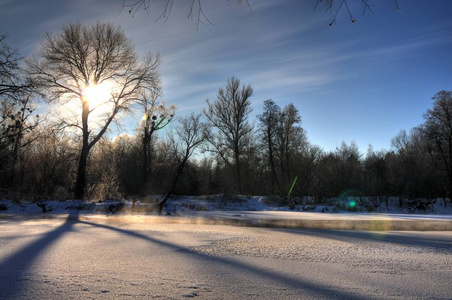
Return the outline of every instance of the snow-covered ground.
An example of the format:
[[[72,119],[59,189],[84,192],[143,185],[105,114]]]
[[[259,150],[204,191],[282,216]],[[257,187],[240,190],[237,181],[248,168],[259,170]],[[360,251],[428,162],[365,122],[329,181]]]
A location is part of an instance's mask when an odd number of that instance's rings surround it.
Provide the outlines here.
[[[147,299],[151,298],[178,299],[198,297],[204,299],[452,299],[450,280],[452,273],[452,216],[449,202],[446,208],[439,200],[426,213],[407,213],[407,208],[398,209],[396,201],[390,201],[374,213],[350,212],[353,202],[363,205],[362,199],[348,199],[346,203],[325,205],[301,204],[290,207],[273,204],[264,197],[219,196],[170,198],[162,217],[152,211],[152,201],[105,201],[100,203],[76,201],[45,201],[46,214],[42,212],[43,203],[14,203],[8,200],[0,200],[0,293],[0,299]],[[336,213],[337,207],[347,207]]]
[[[450,281],[452,274],[452,232],[380,232],[217,226],[193,224],[146,223],[126,220],[153,218],[170,219],[174,217],[143,216],[83,215],[67,217],[16,214],[11,218],[0,215],[0,299],[183,299],[187,298],[212,299],[452,299],[452,288]]]

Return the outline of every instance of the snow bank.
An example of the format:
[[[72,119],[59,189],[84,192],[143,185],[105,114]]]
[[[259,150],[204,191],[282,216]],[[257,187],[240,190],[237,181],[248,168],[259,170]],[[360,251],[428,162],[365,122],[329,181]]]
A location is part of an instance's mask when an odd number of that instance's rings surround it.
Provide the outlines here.
[[[369,211],[381,214],[407,214],[412,217],[414,212],[420,216],[437,215],[452,215],[452,205],[443,201],[437,201],[423,210],[411,210],[406,206],[400,208],[397,198],[390,198],[383,204],[373,208],[370,201],[366,202],[366,198],[351,198],[346,200],[334,199],[328,199],[323,205],[313,204],[310,198],[296,200],[292,202],[288,201],[286,205],[281,205],[279,200],[271,197],[257,196],[222,195],[210,195],[208,196],[177,196],[169,199],[164,208],[164,213],[170,215],[184,215],[196,212],[231,212],[238,211],[261,212],[293,212],[342,213],[351,213],[355,215]],[[10,200],[0,200],[0,213],[25,214],[40,214],[44,212],[48,214],[76,213],[95,214],[115,214],[119,213],[150,214],[155,214],[155,205],[161,197],[157,196],[149,196],[139,201],[122,200],[124,201],[110,200],[99,202],[90,202],[78,200],[60,201],[47,201],[40,203],[15,203]]]

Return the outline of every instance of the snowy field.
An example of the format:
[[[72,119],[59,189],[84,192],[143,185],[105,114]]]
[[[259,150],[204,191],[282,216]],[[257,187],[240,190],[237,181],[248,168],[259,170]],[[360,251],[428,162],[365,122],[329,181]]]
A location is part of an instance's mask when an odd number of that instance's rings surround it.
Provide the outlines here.
[[[0,299],[184,299],[188,298],[209,299],[452,299],[452,232],[389,232],[241,227],[232,226],[141,222],[128,218],[94,215],[73,215],[69,218],[57,215],[53,218],[42,218],[38,215],[15,214],[0,216]]]
[[[426,213],[408,213],[393,203],[373,213],[342,211],[334,212],[334,206],[306,204],[293,207],[273,205],[262,197],[237,197],[211,196],[207,197],[183,197],[170,199],[162,216],[152,212],[153,202],[125,201],[86,202],[78,201],[49,201],[44,203],[15,203],[5,200],[0,200],[0,299],[183,299],[188,298],[211,299],[452,299],[452,213],[439,201]]]

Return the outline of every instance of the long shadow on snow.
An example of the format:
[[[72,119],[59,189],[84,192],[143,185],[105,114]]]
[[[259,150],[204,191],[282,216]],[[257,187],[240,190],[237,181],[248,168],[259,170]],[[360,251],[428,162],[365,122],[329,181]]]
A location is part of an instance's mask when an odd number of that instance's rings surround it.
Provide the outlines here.
[[[351,231],[343,230],[309,229],[294,229],[272,228],[273,231],[286,233],[303,236],[317,237],[323,239],[329,239],[339,241],[352,243],[358,245],[363,242],[379,243],[384,244],[420,248],[424,248],[426,252],[438,251],[452,254],[452,236],[444,236],[430,237],[422,236],[422,234],[402,232],[362,231],[350,230]],[[375,282],[375,279],[357,276],[358,273],[349,273],[349,278],[352,278],[359,285],[362,280],[362,284],[379,286],[380,282]],[[413,290],[409,289],[404,292],[403,288],[397,287],[395,284],[391,289],[406,297],[406,294],[412,295]],[[390,285],[394,283],[389,282],[386,284]]]
[[[78,222],[78,215],[69,215],[66,220],[65,223],[52,231],[46,233],[36,241],[26,246],[0,263],[0,299],[7,299],[22,298],[22,293],[26,291],[27,287],[27,272],[29,272],[42,255],[44,255],[46,250],[66,233],[73,230],[73,226]]]
[[[181,247],[174,244],[158,240],[142,234],[132,231],[101,224],[84,221],[78,221],[81,223],[90,225],[114,231],[154,243],[178,251],[191,258],[202,262],[203,264],[207,262],[220,263],[225,266],[234,268],[244,272],[252,273],[262,278],[265,278],[293,288],[306,290],[320,297],[326,297],[330,299],[344,299],[357,300],[362,298],[346,292],[337,290],[320,284],[293,278],[282,274],[280,274],[256,267],[252,265],[239,262],[230,259],[194,252],[187,248]]]
[[[302,235],[307,235],[327,239],[331,239],[346,242],[358,242],[362,241],[371,242],[393,244],[403,246],[413,247],[432,248],[440,250],[447,250],[452,252],[452,236],[447,237],[443,236],[433,237],[426,237],[421,234],[417,234],[401,232],[384,232],[380,231],[376,232],[350,230],[352,231],[342,230],[316,229],[295,229],[271,228],[271,230],[281,232]]]

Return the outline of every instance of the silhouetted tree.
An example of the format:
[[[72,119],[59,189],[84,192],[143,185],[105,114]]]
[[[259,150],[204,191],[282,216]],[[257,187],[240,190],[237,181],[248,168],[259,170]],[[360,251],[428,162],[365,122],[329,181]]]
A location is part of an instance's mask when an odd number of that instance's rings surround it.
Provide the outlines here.
[[[320,5],[326,6],[326,12],[334,13],[334,16],[332,20],[329,24],[331,26],[336,23],[337,17],[340,11],[345,9],[352,23],[356,23],[357,21],[353,15],[351,10],[349,6],[349,2],[356,2],[349,0],[316,0],[316,9]],[[357,2],[361,2],[363,9],[362,14],[368,13],[375,14],[374,9],[377,1],[362,0]],[[398,0],[394,0],[396,10],[400,12],[400,9],[398,4]]]
[[[160,94],[158,90],[148,93],[144,93],[142,99],[141,103],[144,109],[144,115],[140,126],[142,133],[142,190],[141,195],[144,196],[148,192],[150,183],[149,180],[149,173],[151,172],[152,158],[152,137],[154,132],[162,129],[170,123],[174,116],[176,107],[173,105],[167,105],[165,100],[159,98]]]
[[[268,163],[270,167],[271,189],[271,193],[275,193],[275,188],[281,193],[281,188],[276,170],[275,155],[277,144],[277,136],[279,129],[281,114],[281,110],[279,106],[272,100],[264,101],[263,113],[258,116],[259,122],[259,127],[260,135],[263,141],[265,149],[264,151],[266,154]]]
[[[189,6],[188,18],[192,20],[196,18],[197,28],[201,25],[205,25],[206,23],[213,24],[205,13],[203,9],[202,0],[191,0],[183,4]],[[150,15],[154,11],[155,7],[150,5],[155,1],[149,0],[123,0],[123,4],[122,7],[126,9],[130,15],[135,16],[136,12],[142,10],[146,11]],[[163,8],[156,21],[160,20],[164,20],[165,23],[169,18],[173,8],[174,0],[166,0],[166,2],[163,6]],[[237,0],[238,4],[245,2],[250,10],[251,12],[251,7],[248,0]]]
[[[43,124],[33,131],[32,135],[36,136],[36,140],[28,147],[23,149],[19,163],[19,171],[17,175],[18,182],[21,188],[18,198],[38,201],[50,199],[59,200],[65,200],[70,199],[74,196],[70,191],[75,180],[77,155],[76,143],[71,135],[63,131],[55,130],[48,125]]]
[[[220,185],[219,174],[217,174],[217,170],[219,169],[218,165],[214,157],[208,156],[203,156],[197,164],[198,173],[200,178],[199,180],[200,186],[199,193],[204,195],[217,193],[221,190]]]
[[[3,35],[0,36],[0,185],[3,187],[11,188],[15,181],[16,165],[20,156],[20,151],[31,144],[36,136],[31,137],[31,132],[40,122],[39,117],[33,114],[36,108],[34,101],[35,96],[33,86],[27,76],[21,69],[19,65],[22,59],[19,55],[18,51],[8,46],[5,42],[6,37]]]
[[[300,149],[295,156],[294,173],[298,178],[296,187],[301,187],[298,189],[294,189],[294,195],[302,196],[306,195],[311,196],[318,196],[315,192],[315,174],[318,169],[318,165],[323,153],[322,149],[318,146],[309,144],[306,140],[303,145]],[[301,193],[296,191],[301,190]]]
[[[127,134],[123,134],[116,137],[113,142],[114,148],[116,153],[118,173],[119,180],[125,194],[135,197],[139,195],[142,191],[142,186],[141,173],[136,171],[141,169],[143,165],[142,162],[142,138],[140,134],[132,136]]]
[[[258,116],[259,121],[259,129],[260,135],[264,143],[264,155],[268,158],[264,161],[268,162],[270,168],[271,188],[272,194],[276,188],[282,196],[286,194],[295,176],[299,175],[303,172],[303,179],[307,180],[309,176],[305,169],[301,166],[308,162],[305,159],[308,153],[308,144],[306,136],[301,124],[301,117],[298,110],[293,103],[288,104],[281,110],[279,106],[271,100],[264,101],[264,109],[263,114]]]
[[[10,96],[14,96],[19,90],[24,88],[24,83],[21,77],[19,63],[23,57],[20,57],[18,50],[12,48],[7,44],[5,43],[6,35],[0,35],[0,95],[2,99],[6,99]]]
[[[234,170],[235,181],[238,193],[242,193],[242,173],[240,161],[241,157],[246,146],[247,136],[254,129],[248,122],[248,117],[252,110],[250,99],[253,93],[253,88],[249,85],[240,87],[240,80],[232,76],[228,81],[226,89],[220,88],[218,94],[217,99],[214,103],[210,103],[207,99],[208,108],[204,112],[209,124],[218,130],[215,134],[211,134],[207,139],[212,147],[211,151],[218,155],[231,170]]]
[[[76,105],[72,112],[77,119],[70,121],[68,116],[64,116],[59,122],[60,128],[69,127],[81,131],[82,135],[82,140],[75,191],[75,197],[83,198],[86,185],[86,169],[88,156],[92,147],[102,138],[111,123],[118,119],[121,113],[128,112],[132,104],[141,100],[140,95],[144,89],[155,89],[158,85],[158,77],[157,68],[160,61],[159,57],[148,56],[144,62],[140,63],[131,42],[125,35],[121,29],[110,24],[98,23],[92,26],[83,26],[79,23],[63,26],[63,31],[58,34],[46,33],[41,45],[40,58],[36,58],[28,62],[29,70],[34,80],[46,91],[49,102],[56,102],[60,105],[68,105],[72,103]],[[89,99],[88,92],[90,88],[110,85],[107,97],[96,104],[89,102],[96,99]],[[96,122],[90,122],[90,115],[94,117],[94,113],[98,113]]]
[[[361,160],[361,155],[357,146],[353,140],[349,145],[343,141],[340,147],[336,149],[336,154],[340,161],[339,172],[337,175],[340,182],[340,188],[342,191],[352,189],[359,189],[361,185],[361,179],[362,177],[361,170],[362,172],[360,158]]]
[[[434,100],[433,107],[424,114],[425,123],[420,126],[420,129],[428,140],[431,148],[436,153],[437,157],[441,160],[443,169],[447,175],[449,183],[449,198],[452,191],[452,91],[446,91],[444,90],[437,93],[431,100]]]
[[[243,183],[242,188],[245,193],[250,194],[262,193],[262,181],[259,180],[263,177],[262,170],[262,160],[261,149],[258,142],[258,138],[255,132],[251,131],[246,137],[244,142],[245,144],[241,161],[242,167],[243,179]]]
[[[92,150],[92,154],[90,155],[89,162],[87,169],[87,173],[90,178],[91,184],[87,187],[86,196],[87,199],[92,200],[103,201],[109,199],[114,199],[118,200],[122,199],[123,194],[122,189],[122,185],[120,184],[118,163],[119,159],[119,151],[115,148],[115,143],[103,138],[96,145]]]
[[[375,2],[367,0],[315,0],[314,4],[316,9],[319,5],[323,5],[326,9],[326,12],[334,13],[334,16],[332,20],[329,24],[331,26],[336,23],[337,16],[341,10],[346,10],[351,22],[356,23],[357,21],[353,15],[348,2],[357,2],[362,4],[363,10],[362,14],[369,13],[374,14],[374,8],[376,5],[376,0]],[[192,20],[196,18],[197,24],[198,29],[200,24],[205,25],[206,23],[213,24],[204,11],[203,8],[202,0],[191,0],[183,4],[189,6],[188,14],[188,18]],[[149,15],[155,10],[155,6],[150,4],[156,2],[151,0],[123,0],[122,8],[127,10],[130,15],[134,16],[138,11],[142,10],[146,11]],[[161,20],[167,21],[169,18],[174,5],[174,0],[166,0],[163,5],[163,7],[159,13],[156,21]],[[252,7],[248,0],[236,0],[239,5],[245,2],[245,3],[252,14]],[[395,9],[400,12],[398,0],[394,0]]]
[[[437,171],[440,167],[436,161],[434,153],[430,150],[429,142],[423,132],[417,128],[412,128],[408,134],[404,129],[392,139],[392,144],[393,152],[388,154],[385,158],[388,172],[388,182],[392,188],[387,188],[393,193],[391,194],[400,196],[400,205],[404,205],[403,198],[418,197],[432,197],[435,195],[443,195],[439,183],[441,181]]]
[[[193,154],[195,150],[200,144],[204,142],[208,129],[206,124],[201,121],[201,114],[195,115],[193,112],[192,114],[184,118],[179,119],[180,125],[175,128],[177,137],[171,136],[172,152],[178,164],[177,169],[167,192],[160,202],[158,207],[160,212],[162,211],[163,207],[175,189],[179,179],[183,172],[189,159]]]
[[[5,160],[9,160],[10,164],[9,178],[7,184],[11,189],[14,185],[16,164],[20,158],[20,151],[24,148],[28,146],[37,139],[38,135],[31,133],[43,120],[37,115],[32,115],[36,108],[32,100],[32,96],[23,90],[18,90],[14,95],[10,95],[13,101],[2,101],[0,109],[1,116],[0,119],[0,152],[3,156],[0,160],[0,170]]]
[[[296,153],[307,143],[303,128],[300,126],[301,122],[301,117],[298,110],[293,103],[290,103],[283,108],[279,117],[279,122],[276,134],[277,152],[277,156],[279,160],[280,169],[280,173],[284,183],[284,190],[288,190],[289,186],[293,180],[292,175],[293,177],[292,170],[293,172],[292,164]]]
[[[334,152],[329,152],[327,153],[321,153],[318,161],[316,165],[316,169],[313,178],[313,194],[317,196],[322,198],[337,197],[341,190],[341,188],[338,175],[340,171],[340,163],[339,159]]]

